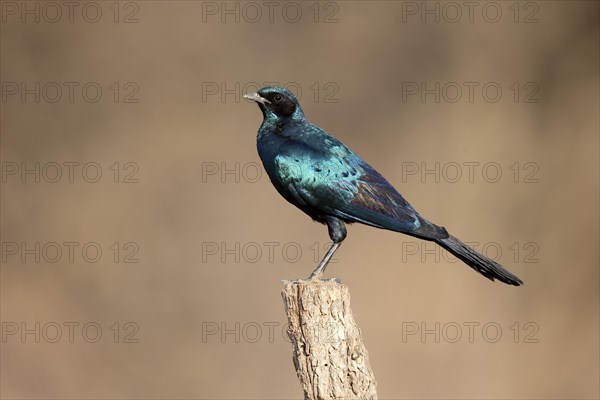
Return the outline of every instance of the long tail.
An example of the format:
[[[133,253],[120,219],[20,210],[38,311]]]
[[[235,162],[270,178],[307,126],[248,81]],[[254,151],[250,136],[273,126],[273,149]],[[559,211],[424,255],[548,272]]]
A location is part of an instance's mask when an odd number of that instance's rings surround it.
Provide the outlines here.
[[[518,277],[514,275],[497,263],[485,256],[477,252],[458,239],[451,235],[447,238],[434,240],[434,241],[481,274],[493,281],[497,279],[507,284],[518,286],[524,284]]]

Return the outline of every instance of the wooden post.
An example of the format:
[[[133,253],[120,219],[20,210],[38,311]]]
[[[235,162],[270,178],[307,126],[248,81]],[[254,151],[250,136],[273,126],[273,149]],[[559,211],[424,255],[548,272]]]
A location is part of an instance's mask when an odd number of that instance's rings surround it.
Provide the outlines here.
[[[293,348],[293,360],[296,371],[303,388],[306,400],[355,399],[377,399],[375,378],[369,364],[368,354],[363,343],[360,330],[356,324],[350,306],[350,295],[347,287],[335,280],[314,280],[285,281],[282,295],[289,324],[288,332]]]

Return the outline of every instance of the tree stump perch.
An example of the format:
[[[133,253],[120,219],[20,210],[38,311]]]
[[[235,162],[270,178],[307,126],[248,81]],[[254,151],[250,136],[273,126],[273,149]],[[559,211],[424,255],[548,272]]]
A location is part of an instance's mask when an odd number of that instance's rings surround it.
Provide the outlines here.
[[[357,399],[377,399],[375,378],[370,366],[367,351],[363,343],[360,330],[356,324],[350,306],[350,296],[348,287],[334,280],[313,280],[284,281],[282,295],[288,320],[288,332],[293,348],[293,359],[295,368],[303,389],[306,400]]]

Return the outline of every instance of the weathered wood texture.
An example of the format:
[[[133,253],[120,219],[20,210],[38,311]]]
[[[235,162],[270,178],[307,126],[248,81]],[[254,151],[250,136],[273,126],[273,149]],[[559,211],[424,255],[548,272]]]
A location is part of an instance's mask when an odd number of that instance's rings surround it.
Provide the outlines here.
[[[282,295],[289,324],[288,332],[293,348],[293,361],[307,400],[352,399],[377,399],[375,378],[370,366],[366,349],[362,341],[361,333],[355,322],[350,306],[350,295],[347,286],[333,280],[315,280],[285,281]]]

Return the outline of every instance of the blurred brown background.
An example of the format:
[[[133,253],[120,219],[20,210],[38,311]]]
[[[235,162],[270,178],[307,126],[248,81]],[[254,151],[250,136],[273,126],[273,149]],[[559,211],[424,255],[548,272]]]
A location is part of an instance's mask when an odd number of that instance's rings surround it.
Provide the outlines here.
[[[598,2],[480,2],[470,8],[459,2],[235,2],[157,1],[77,3],[71,7],[58,3],[3,1],[1,34],[2,138],[1,394],[3,398],[115,398],[274,399],[303,397],[293,368],[280,295],[281,279],[307,276],[327,245],[327,228],[314,223],[279,197],[258,165],[254,139],[262,118],[256,106],[240,99],[243,93],[267,82],[287,84],[298,92],[307,117],[345,142],[387,177],[423,215],[490,253],[526,282],[521,289],[490,282],[430,246],[406,236],[354,224],[327,275],[340,277],[351,289],[355,315],[368,349],[382,398],[599,398],[598,120]]]

